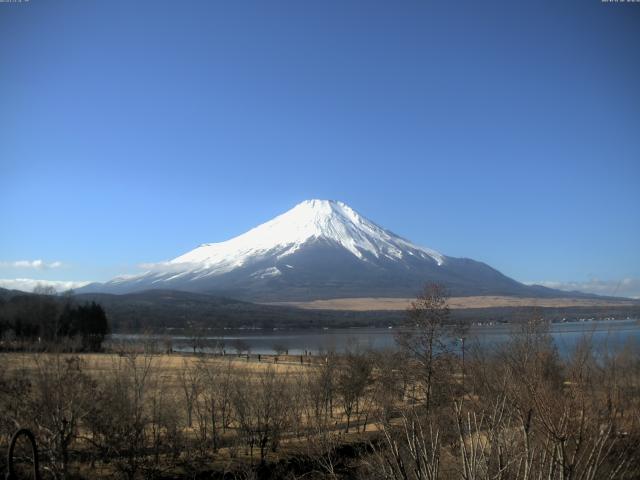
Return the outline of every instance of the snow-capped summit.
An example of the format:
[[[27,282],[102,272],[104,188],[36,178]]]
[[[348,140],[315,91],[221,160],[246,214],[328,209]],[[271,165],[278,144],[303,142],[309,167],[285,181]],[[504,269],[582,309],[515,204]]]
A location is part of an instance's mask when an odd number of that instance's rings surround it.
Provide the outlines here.
[[[528,287],[505,276],[481,262],[445,256],[433,250],[416,245],[375,224],[344,203],[330,200],[308,200],[300,203],[288,211],[232,239],[216,243],[206,243],[171,260],[152,265],[143,274],[123,276],[101,285],[94,284],[84,290],[119,293],[156,288],[218,293],[250,300],[300,300],[344,297],[413,296],[426,281],[436,281],[447,285],[453,294],[464,295],[491,294],[532,294]]]
[[[418,256],[424,258],[431,258],[439,264],[443,263],[444,257],[439,253],[429,249],[419,247],[387,231],[363,217],[346,204],[338,201],[313,199],[305,201],[283,214],[239,236],[225,242],[204,244],[193,250],[170,261],[170,264],[189,264],[198,265],[213,272],[222,273],[244,265],[257,257],[268,254],[275,255],[278,260],[296,252],[306,244],[320,240],[332,242],[348,251],[359,259],[365,260],[370,256],[377,258],[401,259],[406,255]]]

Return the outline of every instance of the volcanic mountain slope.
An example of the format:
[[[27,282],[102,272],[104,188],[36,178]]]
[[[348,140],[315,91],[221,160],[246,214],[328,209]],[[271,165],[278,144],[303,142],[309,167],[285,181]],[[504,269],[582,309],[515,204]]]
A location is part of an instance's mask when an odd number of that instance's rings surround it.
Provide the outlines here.
[[[504,295],[544,297],[566,296],[567,293],[536,286],[527,286],[504,275],[484,263],[464,258],[449,257],[430,249],[418,246],[373,223],[342,202],[322,200],[309,200],[301,203],[285,213],[239,236],[225,242],[204,244],[170,261],[157,264],[140,275],[119,277],[103,284],[93,284],[79,290],[86,292],[126,293],[150,289],[174,289],[194,292],[213,293],[255,301],[281,301],[355,297],[413,297],[425,282],[438,282],[446,285],[452,295]]]

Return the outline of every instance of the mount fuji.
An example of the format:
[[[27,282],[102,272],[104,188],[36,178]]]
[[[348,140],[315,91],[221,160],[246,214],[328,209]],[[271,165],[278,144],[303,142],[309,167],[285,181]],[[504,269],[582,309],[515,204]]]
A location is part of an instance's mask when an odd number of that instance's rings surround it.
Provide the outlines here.
[[[471,259],[450,257],[431,249],[422,247],[402,238],[370,221],[342,202],[323,200],[307,200],[273,219],[229,240],[218,243],[207,243],[171,260],[155,264],[139,275],[118,277],[105,283],[85,286],[79,292],[126,293],[151,289],[176,290],[203,293],[212,293],[254,301],[299,301],[336,298],[365,297],[413,297],[425,282],[442,282],[454,296],[483,295],[500,295],[538,297],[566,296],[566,293],[538,286],[528,286],[514,280],[485,264]]]

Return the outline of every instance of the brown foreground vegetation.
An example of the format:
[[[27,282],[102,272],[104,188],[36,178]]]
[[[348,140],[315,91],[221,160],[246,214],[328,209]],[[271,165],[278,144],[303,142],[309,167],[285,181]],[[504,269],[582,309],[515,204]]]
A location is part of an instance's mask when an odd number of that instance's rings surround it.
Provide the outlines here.
[[[636,344],[612,352],[596,349],[587,337],[567,358],[560,358],[544,323],[533,319],[506,343],[492,350],[469,346],[459,356],[449,341],[461,332],[449,326],[446,300],[436,288],[415,300],[408,314],[414,328],[398,334],[399,350],[384,352],[350,352],[309,357],[258,357],[162,354],[130,350],[101,354],[37,353],[0,353],[0,447],[5,448],[12,433],[21,426],[33,430],[39,444],[43,478],[149,478],[274,478],[445,480],[568,480],[631,479],[640,478],[640,354]]]
[[[458,359],[433,356],[431,385],[426,383],[426,365],[401,353],[354,352],[340,357],[329,355],[303,363],[270,357],[247,362],[246,358],[128,353],[110,354],[3,353],[0,377],[1,445],[6,446],[10,435],[18,426],[32,428],[38,440],[46,478],[218,478],[226,472],[229,477],[304,478],[477,479],[564,479],[637,478],[640,411],[640,356],[632,347],[614,354],[598,355],[586,341],[567,361],[560,360],[543,332],[531,331],[497,352],[467,352],[463,371]]]

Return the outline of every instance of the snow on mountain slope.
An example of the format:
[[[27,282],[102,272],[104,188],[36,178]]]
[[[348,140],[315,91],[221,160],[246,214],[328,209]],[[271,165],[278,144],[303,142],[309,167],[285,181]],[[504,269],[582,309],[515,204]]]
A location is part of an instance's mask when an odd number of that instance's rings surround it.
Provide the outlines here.
[[[531,288],[507,277],[484,263],[469,259],[449,257],[432,250],[418,246],[388,231],[362,216],[341,201],[309,200],[301,203],[285,213],[238,236],[224,242],[204,244],[171,260],[151,265],[146,272],[136,275],[122,276],[105,283],[88,286],[80,291],[123,293],[148,289],[173,289],[197,292],[212,292],[242,299],[263,301],[308,300],[327,298],[394,296],[411,297],[427,280],[442,283],[455,295],[537,295]]]
[[[376,258],[401,259],[407,255],[433,259],[440,266],[444,261],[444,257],[436,251],[419,247],[387,231],[361,216],[350,207],[342,202],[322,200],[309,200],[301,203],[285,213],[239,236],[225,242],[205,244],[168,262],[168,266],[190,265],[189,271],[200,271],[204,276],[225,273],[242,266],[252,259],[269,254],[281,259],[296,252],[306,243],[321,239],[335,243],[348,251],[360,260],[366,261],[368,254]]]

